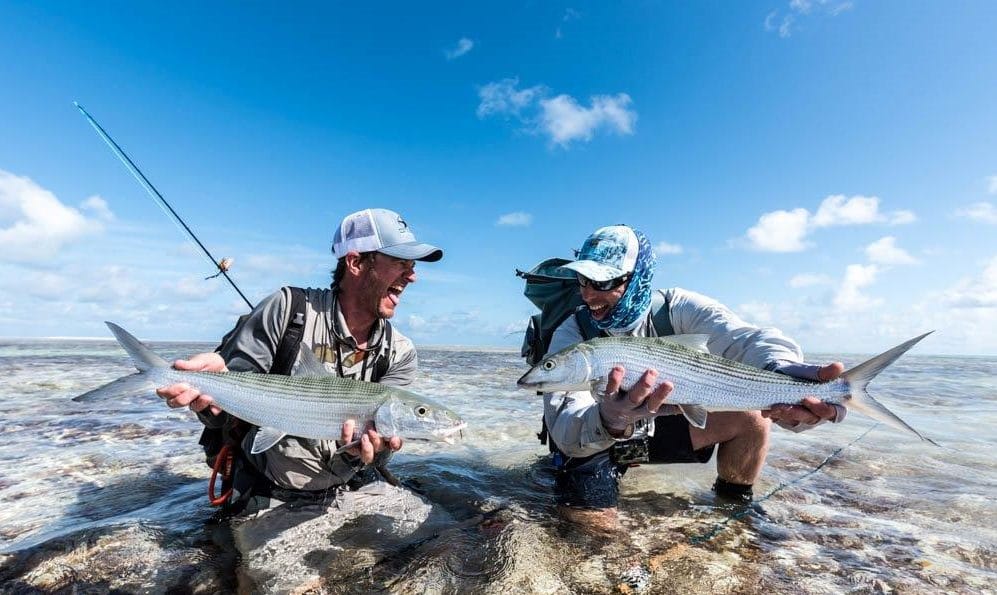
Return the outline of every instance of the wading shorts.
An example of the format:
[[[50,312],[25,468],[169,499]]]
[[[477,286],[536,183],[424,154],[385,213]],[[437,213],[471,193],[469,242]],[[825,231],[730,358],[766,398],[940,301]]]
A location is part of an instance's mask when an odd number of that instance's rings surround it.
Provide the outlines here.
[[[559,505],[584,508],[608,508],[617,506],[619,494],[618,481],[630,466],[617,464],[612,460],[610,449],[588,457],[567,459],[560,453],[554,453],[555,469],[555,488]],[[711,459],[715,446],[711,445],[698,450],[693,450],[688,422],[682,414],[656,417],[654,436],[648,438],[649,464],[690,463],[706,463]],[[558,461],[566,461],[558,466]]]

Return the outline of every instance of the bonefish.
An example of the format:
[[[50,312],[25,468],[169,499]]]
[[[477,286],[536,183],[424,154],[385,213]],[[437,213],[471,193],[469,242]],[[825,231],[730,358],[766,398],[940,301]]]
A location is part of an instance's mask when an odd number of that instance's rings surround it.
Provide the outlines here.
[[[677,335],[653,338],[643,337],[608,337],[591,339],[544,358],[518,381],[519,386],[541,391],[590,390],[606,379],[614,366],[621,365],[627,370],[621,387],[629,390],[647,369],[659,370],[656,386],[668,380],[675,386],[664,403],[677,406],[693,426],[704,428],[710,411],[733,411],[766,410],[777,404],[798,404],[805,396],[814,396],[823,401],[844,406],[932,443],[870,395],[866,389],[872,379],[930,333],[926,333],[903,343],[850,369],[833,381],[822,383],[799,379],[775,372],[768,371],[710,354],[706,348],[707,335]]]
[[[336,377],[328,373],[309,349],[300,352],[300,363],[305,375],[289,376],[240,372],[191,372],[177,370],[121,327],[107,321],[117,340],[133,359],[139,373],[124,377],[73,399],[85,402],[125,390],[185,383],[212,397],[218,407],[240,419],[260,427],[252,448],[254,454],[268,449],[286,435],[317,439],[339,439],[342,424],[349,419],[357,420],[358,428],[371,421],[379,434],[415,440],[453,442],[455,437],[466,425],[455,413],[423,397],[395,387]]]

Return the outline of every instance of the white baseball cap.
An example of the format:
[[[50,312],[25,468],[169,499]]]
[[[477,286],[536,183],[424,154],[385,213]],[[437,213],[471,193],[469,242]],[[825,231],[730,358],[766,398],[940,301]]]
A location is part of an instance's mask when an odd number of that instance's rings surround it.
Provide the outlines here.
[[[434,262],[440,260],[443,255],[442,250],[434,246],[418,242],[406,221],[396,212],[386,209],[374,208],[356,212],[345,217],[334,235],[333,244],[333,254],[338,259],[343,257],[350,251],[361,253],[375,251],[401,259]]]

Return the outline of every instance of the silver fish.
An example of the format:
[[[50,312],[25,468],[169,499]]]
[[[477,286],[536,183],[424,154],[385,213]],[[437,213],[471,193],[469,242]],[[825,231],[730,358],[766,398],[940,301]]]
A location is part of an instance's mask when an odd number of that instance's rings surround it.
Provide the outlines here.
[[[466,425],[455,413],[429,400],[399,388],[337,377],[328,373],[310,350],[302,349],[300,362],[305,375],[291,376],[236,372],[189,372],[177,370],[122,328],[110,322],[106,322],[123,348],[129,353],[139,371],[77,397],[75,401],[87,401],[136,390],[139,386],[163,386],[178,383],[186,383],[211,396],[218,407],[240,419],[260,427],[252,448],[254,454],[268,449],[286,435],[317,439],[340,439],[342,423],[350,419],[356,420],[359,428],[371,420],[378,432],[385,436],[397,436],[410,440],[454,442],[454,438]]]
[[[828,403],[838,404],[931,442],[867,393],[867,386],[873,378],[930,333],[926,333],[899,345],[845,372],[834,381],[819,383],[764,370],[710,354],[706,348],[707,335],[679,335],[655,338],[635,337],[616,337],[598,338],[577,344],[545,358],[518,380],[519,386],[545,392],[556,391],[591,390],[597,394],[596,386],[604,384],[613,366],[621,365],[627,370],[621,387],[630,389],[648,368],[659,371],[656,387],[667,380],[675,386],[664,403],[678,406],[693,426],[704,428],[709,411],[743,411],[768,409],[777,404],[799,404],[805,396],[814,396]]]

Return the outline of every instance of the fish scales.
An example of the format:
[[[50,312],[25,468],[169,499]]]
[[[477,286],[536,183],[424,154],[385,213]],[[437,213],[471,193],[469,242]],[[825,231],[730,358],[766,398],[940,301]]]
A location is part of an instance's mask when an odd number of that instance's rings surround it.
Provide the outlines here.
[[[109,328],[134,361],[140,373],[125,377],[75,398],[79,401],[87,401],[149,385],[162,386],[184,383],[213,398],[215,405],[239,419],[260,427],[255,437],[251,453],[263,452],[286,435],[317,439],[336,439],[341,437],[341,427],[347,420],[355,420],[360,428],[370,421],[384,436],[398,436],[406,439],[450,442],[466,425],[455,413],[429,400],[400,388],[333,376],[307,348],[299,352],[298,370],[302,375],[290,376],[241,372],[198,372],[177,370],[122,328],[108,321]]]
[[[848,394],[847,388],[840,382],[820,384],[757,368],[707,353],[699,352],[679,344],[659,341],[655,338],[627,337],[609,337],[592,340],[592,361],[596,367],[594,375],[605,378],[616,364],[622,365],[626,370],[623,386],[632,387],[646,369],[659,370],[658,385],[667,380],[673,382],[674,388],[667,401],[672,404],[697,404],[710,409],[714,407],[725,410],[756,410],[780,403],[796,402],[808,395],[814,395],[828,402],[841,404]]]
[[[225,411],[255,425],[267,427],[281,427],[293,420],[299,435],[305,437],[323,437],[329,434],[331,426],[347,419],[372,420],[377,409],[392,393],[387,387],[330,377],[299,377],[236,372],[215,373],[211,372],[187,373],[167,368],[157,368],[157,384],[165,385],[181,382],[189,384],[205,394],[210,394]]]
[[[658,370],[657,386],[667,381],[674,385],[665,402],[678,407],[694,427],[705,427],[708,411],[747,411],[771,409],[775,405],[801,403],[805,397],[812,396],[826,403],[845,406],[932,443],[870,395],[866,389],[872,379],[930,333],[926,333],[907,341],[844,372],[834,380],[820,383],[754,367],[709,353],[706,346],[708,335],[675,335],[663,337],[602,337],[579,343],[547,356],[519,379],[518,386],[542,392],[588,390],[597,395],[604,391],[611,369],[621,364],[626,370],[621,386],[625,390],[634,387],[646,370]]]

